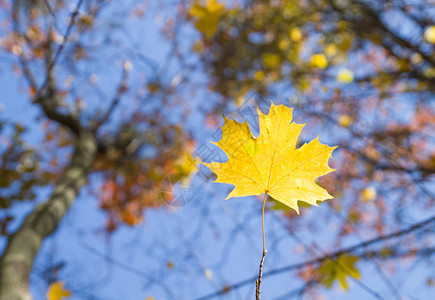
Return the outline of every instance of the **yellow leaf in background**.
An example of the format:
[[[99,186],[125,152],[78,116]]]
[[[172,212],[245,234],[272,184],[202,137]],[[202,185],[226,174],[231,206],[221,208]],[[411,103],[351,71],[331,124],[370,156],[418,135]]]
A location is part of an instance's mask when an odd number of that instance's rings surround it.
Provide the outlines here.
[[[336,44],[338,49],[344,52],[345,52],[351,48],[353,41],[353,37],[351,34],[347,33],[343,33],[343,34],[337,36],[336,39]]]
[[[70,296],[71,296],[71,292],[63,287],[64,283],[62,282],[55,282],[51,284],[50,285],[46,294],[47,300],[61,300]]]
[[[272,53],[266,53],[262,54],[262,59],[265,66],[265,67],[270,68],[275,68],[280,65],[281,61],[281,59],[279,55]]]
[[[264,79],[265,75],[263,71],[257,71],[256,73],[255,71],[254,78],[255,80],[260,81]]]
[[[290,38],[295,42],[299,42],[302,38],[303,36],[301,30],[298,28],[294,28],[290,30]]]
[[[78,19],[78,22],[79,26],[84,27],[88,27],[92,26],[94,22],[94,18],[90,15],[85,14],[81,14]]]
[[[281,40],[280,40],[278,44],[278,48],[283,51],[289,48],[290,44],[289,40],[287,39],[283,39]]]
[[[341,115],[338,120],[339,125],[346,128],[350,126],[352,122],[352,118],[348,115]]]
[[[382,258],[386,258],[394,254],[394,250],[387,246],[382,249],[381,248],[380,254]]]
[[[347,22],[342,20],[338,22],[337,26],[339,30],[345,30],[348,26]]]
[[[199,54],[203,54],[205,49],[205,46],[203,41],[201,40],[196,41],[193,45],[192,48],[193,51],[199,53]]]
[[[328,63],[326,58],[324,54],[315,54],[311,56],[310,61],[310,65],[313,67],[323,69],[327,67],[328,65]]]
[[[215,34],[218,29],[218,24],[220,19],[227,11],[225,7],[225,3],[220,3],[216,0],[206,0],[205,5],[201,4],[197,1],[193,2],[191,6],[189,11],[189,15],[195,19],[194,22],[195,28],[199,31],[204,34],[207,39],[211,38]]]
[[[247,90],[246,86],[242,85],[235,94],[235,104],[238,106],[240,106],[244,104],[246,100],[246,96]],[[255,73],[254,77],[254,79],[256,75]]]
[[[429,27],[425,30],[424,35],[425,39],[430,43],[435,44],[435,25]]]
[[[254,138],[246,121],[241,123],[225,118],[225,122],[222,128],[222,140],[214,143],[228,155],[228,161],[224,163],[202,163],[217,175],[216,182],[231,184],[236,186],[226,198],[256,195],[267,193],[273,198],[298,211],[298,200],[317,206],[316,202],[334,198],[327,191],[315,183],[315,179],[334,171],[328,164],[328,160],[336,147],[321,144],[317,138],[296,149],[298,137],[304,125],[293,123],[292,109],[282,105],[276,106],[272,103],[268,114],[265,115],[258,110],[259,118],[260,133],[258,137]]]
[[[340,82],[347,83],[351,83],[354,79],[353,72],[345,68],[341,68],[338,73],[336,77],[336,80]]]
[[[199,163],[199,159],[192,156],[192,155],[189,150],[185,150],[174,163],[177,171],[177,174],[180,174],[181,177],[185,177],[188,176],[193,173],[197,170],[197,164]]]
[[[407,57],[406,59],[398,59],[397,62],[397,67],[400,72],[405,72],[409,71],[410,67],[410,61]]]
[[[434,78],[435,76],[435,68],[428,67],[423,70],[423,75],[428,78]]]
[[[320,281],[324,286],[328,288],[332,287],[333,283],[338,280],[343,290],[348,290],[347,277],[352,277],[356,279],[360,278],[359,270],[354,265],[359,261],[359,257],[344,254],[335,259],[328,259],[324,261],[321,265],[318,270],[320,277]]]
[[[326,55],[328,56],[332,56],[336,55],[338,50],[336,46],[337,45],[332,44],[328,44],[325,48],[325,50],[324,50]]]
[[[361,193],[360,197],[362,202],[370,202],[375,200],[377,196],[377,192],[375,188],[373,187],[366,187]]]
[[[299,82],[297,82],[298,85],[297,86],[301,91],[305,91],[309,90],[311,86],[311,82],[306,78],[302,78],[304,79],[300,79]]]

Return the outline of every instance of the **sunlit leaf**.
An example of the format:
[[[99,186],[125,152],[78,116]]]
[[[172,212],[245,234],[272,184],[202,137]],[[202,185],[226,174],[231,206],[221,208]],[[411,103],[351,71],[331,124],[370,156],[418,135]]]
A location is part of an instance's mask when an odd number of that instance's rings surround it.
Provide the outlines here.
[[[341,68],[338,73],[336,77],[336,80],[340,82],[347,83],[351,83],[354,79],[353,72],[345,68]]]
[[[221,3],[216,0],[206,0],[205,4],[201,4],[197,1],[193,2],[191,8],[190,6],[189,15],[194,18],[194,24],[196,29],[205,35],[206,38],[211,38],[215,34],[218,29],[219,20],[226,12],[225,3]]]
[[[313,67],[323,69],[327,67],[328,66],[328,62],[324,54],[315,54],[311,56],[310,61],[310,65]]]
[[[325,47],[325,51],[324,49],[326,55],[329,56],[333,56],[337,54],[338,50],[336,45],[334,44],[329,44]]]
[[[298,201],[303,201],[316,206],[316,201],[321,201],[333,198],[328,192],[315,183],[316,178],[325,175],[335,170],[328,166],[328,160],[336,147],[321,144],[317,138],[297,149],[295,147],[300,133],[304,125],[292,123],[292,109],[282,105],[276,106],[272,103],[269,114],[265,115],[258,110],[260,121],[260,133],[258,137],[254,138],[246,121],[242,124],[225,118],[225,123],[222,129],[222,139],[214,144],[221,148],[228,156],[228,161],[224,163],[203,163],[217,175],[216,182],[236,185],[227,198],[262,194],[267,193],[273,198],[298,211]]]
[[[295,42],[299,42],[302,38],[303,36],[301,30],[298,28],[294,28],[290,30],[290,38]]]
[[[62,282],[55,282],[50,285],[46,295],[47,299],[48,300],[61,300],[70,296],[71,296],[71,292],[68,289],[64,288],[64,283]]]
[[[264,53],[262,56],[263,64],[264,62],[265,67],[270,68],[274,68],[278,66],[281,62],[281,59],[279,55],[272,53]]]
[[[428,78],[434,78],[435,76],[435,68],[428,67],[423,70],[423,75]]]
[[[254,79],[258,81],[260,81],[264,79],[265,77],[265,75],[263,71],[257,71],[254,75]]]
[[[348,115],[344,115],[346,114],[342,115],[341,115],[338,120],[339,125],[346,128],[350,126],[352,122],[352,118]]]
[[[377,192],[375,188],[370,186],[370,187],[365,188],[361,193],[360,197],[362,202],[370,202],[375,200],[377,195]]]
[[[430,43],[435,44],[435,25],[429,27],[425,30],[424,35],[425,39]]]

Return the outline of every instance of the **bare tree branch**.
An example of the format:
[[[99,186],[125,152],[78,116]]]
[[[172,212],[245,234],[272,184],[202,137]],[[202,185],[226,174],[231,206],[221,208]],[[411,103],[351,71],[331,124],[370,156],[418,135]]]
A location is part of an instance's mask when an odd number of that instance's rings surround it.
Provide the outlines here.
[[[394,232],[390,234],[386,235],[381,235],[377,237],[367,241],[339,250],[327,255],[319,257],[300,263],[290,265],[286,266],[267,272],[263,274],[263,278],[275,275],[297,269],[300,269],[309,265],[320,263],[327,259],[332,259],[337,257],[343,254],[353,252],[359,249],[408,234],[409,234],[426,226],[435,222],[435,216],[434,216],[417,223],[403,230]],[[225,294],[236,289],[238,289],[246,285],[252,284],[257,278],[257,276],[255,276],[225,287],[222,289],[201,297],[194,299],[197,300],[201,300],[212,299]]]

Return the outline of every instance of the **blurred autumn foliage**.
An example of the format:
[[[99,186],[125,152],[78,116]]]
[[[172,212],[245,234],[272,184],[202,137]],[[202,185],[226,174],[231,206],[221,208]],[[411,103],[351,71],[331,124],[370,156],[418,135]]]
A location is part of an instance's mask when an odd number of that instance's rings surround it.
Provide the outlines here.
[[[270,98],[298,111],[299,122],[311,124],[302,133],[299,145],[313,138],[308,132],[318,132],[331,145],[339,145],[330,164],[338,170],[317,182],[336,199],[321,204],[328,209],[315,211],[301,204],[301,217],[270,199],[267,213],[287,230],[287,235],[295,239],[295,232],[304,229],[314,234],[336,219],[340,223],[329,230],[330,246],[323,250],[314,242],[301,243],[305,262],[295,267],[276,265],[277,273],[289,273],[303,282],[296,294],[318,295],[320,285],[329,289],[336,281],[346,290],[350,279],[365,287],[360,270],[367,260],[375,266],[391,295],[400,300],[400,289],[388,280],[383,263],[387,258],[396,268],[400,258],[421,258],[430,264],[434,250],[433,230],[435,151],[435,14],[433,1],[300,0],[253,0],[241,1],[195,0],[156,4],[151,1],[131,1],[119,8],[115,2],[99,0],[48,0],[16,1],[0,0],[1,16],[0,47],[7,66],[1,66],[2,71],[13,71],[20,80],[20,87],[38,114],[31,123],[4,113],[0,115],[0,233],[7,238],[0,268],[0,299],[27,299],[33,261],[43,241],[53,233],[83,187],[107,215],[105,233],[110,234],[123,225],[134,226],[143,223],[146,209],[165,207],[174,195],[168,192],[173,184],[187,182],[197,170],[195,151],[199,146],[196,137],[208,127],[217,127],[219,114],[242,107],[252,96],[267,106]],[[149,54],[140,42],[147,39],[147,26],[153,22],[160,31],[159,41],[168,54],[161,59],[159,50]],[[36,200],[38,204],[16,228],[10,230],[18,202]],[[200,299],[208,299],[228,294],[251,283],[241,280],[214,286],[214,291]],[[41,188],[53,192],[45,199],[38,199]],[[147,24],[136,25],[148,14],[156,14]],[[379,295],[368,287],[368,293],[379,299]],[[211,278],[211,270],[205,269],[205,278]],[[427,281],[429,287],[435,280],[431,276]]]
[[[435,113],[434,109],[435,61],[433,34],[435,19],[429,1],[412,2],[404,1],[249,1],[239,5],[226,5],[226,14],[220,13],[218,28],[211,24],[205,29],[200,18],[207,18],[193,10],[187,11],[187,20],[194,18],[194,25],[202,34],[191,48],[199,55],[209,78],[209,87],[227,99],[233,99],[241,106],[249,92],[258,91],[263,97],[279,99],[305,113],[304,123],[314,122],[329,136],[328,143],[340,146],[337,159],[332,164],[338,170],[318,182],[336,197],[328,203],[332,207],[321,222],[327,222],[338,215],[341,221],[335,241],[336,248],[344,244],[348,237],[381,235],[401,227],[410,217],[409,211],[427,216],[426,212],[434,208],[433,180],[435,153]],[[345,273],[326,259],[317,271],[324,275],[316,280],[328,287],[337,278],[343,288],[348,289],[343,277],[350,276],[358,279],[354,263],[359,259],[355,257]],[[291,221],[289,226],[295,230],[302,227],[318,228],[319,219],[300,218],[274,201],[271,209],[284,210]],[[433,245],[425,236],[413,246],[419,248],[418,244]],[[204,6],[216,7],[216,1],[205,1]]]
[[[433,93],[435,84],[435,60],[433,42],[429,36],[434,27],[428,27],[434,19],[423,9],[423,2],[418,5],[391,2],[367,3],[363,1],[251,1],[243,6],[226,7],[227,13],[219,17],[219,31],[213,24],[197,26],[201,19],[207,17],[191,10],[187,13],[188,19],[195,16],[194,26],[204,35],[195,42],[192,49],[199,54],[206,71],[210,77],[210,88],[228,98],[243,103],[244,96],[250,91],[258,91],[261,95],[279,99],[288,99],[289,106],[295,106],[304,112],[307,118],[314,119],[320,128],[327,128],[331,143],[341,146],[340,159],[335,161],[338,171],[322,180],[322,184],[336,196],[351,193],[355,196],[346,195],[348,210],[340,206],[345,201],[333,201],[334,208],[347,214],[352,212],[354,224],[365,223],[362,218],[368,202],[372,202],[382,211],[370,226],[382,233],[387,222],[386,216],[396,217],[402,213],[405,206],[414,202],[425,189],[419,188],[420,184],[429,180],[433,177],[435,155],[433,131],[434,127]],[[386,205],[383,193],[398,189],[406,190],[396,204],[390,203]],[[413,24],[400,27],[396,15],[408,19]],[[433,195],[427,190],[429,199],[420,203],[424,207],[433,205]],[[206,1],[205,5],[216,7],[216,1]],[[405,34],[408,29],[413,28],[412,34]]]

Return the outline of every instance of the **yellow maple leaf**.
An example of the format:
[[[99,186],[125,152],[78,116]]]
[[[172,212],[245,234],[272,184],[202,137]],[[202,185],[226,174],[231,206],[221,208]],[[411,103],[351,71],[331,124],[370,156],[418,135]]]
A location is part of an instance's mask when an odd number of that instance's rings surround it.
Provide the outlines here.
[[[316,184],[315,179],[335,170],[328,166],[328,160],[335,148],[320,143],[318,137],[310,142],[296,149],[297,140],[304,124],[297,124],[292,122],[292,109],[282,105],[275,106],[272,102],[269,113],[265,115],[258,110],[260,121],[260,133],[258,137],[254,138],[246,121],[241,123],[225,118],[225,123],[222,128],[222,139],[214,143],[228,155],[228,161],[224,163],[202,163],[217,175],[216,182],[236,185],[227,198],[262,194],[267,193],[273,198],[281,202],[299,212],[297,201],[303,201],[316,206],[316,201],[321,201],[333,198],[327,191]]]
[[[322,263],[318,270],[320,277],[320,281],[326,288],[331,288],[334,282],[337,281],[339,282],[342,289],[347,290],[348,289],[347,278],[352,277],[356,279],[360,279],[360,274],[358,270],[355,265],[359,261],[359,257],[350,255],[343,254],[334,259],[328,259],[322,262]]]
[[[317,68],[324,69],[328,66],[328,62],[324,54],[315,54],[311,56],[309,64],[313,67]]]
[[[336,45],[334,44],[329,44],[325,47],[325,51],[324,49],[326,55],[330,57],[335,56],[337,54],[338,50]]]
[[[348,127],[352,124],[352,119],[349,115],[343,114],[345,115],[341,115],[338,119],[338,124],[343,127],[347,128]]]
[[[51,284],[50,285],[46,295],[47,299],[48,300],[61,300],[70,296],[71,296],[71,292],[67,289],[64,288],[64,283],[62,282],[55,282]]]
[[[190,6],[189,15],[194,18],[194,22],[195,28],[205,35],[207,39],[211,38],[215,34],[218,29],[218,24],[220,19],[227,11],[224,3],[221,3],[216,0],[206,0],[204,5],[199,3],[198,1],[193,2],[191,8]]]
[[[300,29],[298,28],[295,28],[291,29],[289,33],[290,33],[290,37],[294,42],[298,42],[302,40],[303,36],[303,35]]]
[[[361,192],[360,197],[361,201],[364,202],[370,202],[376,200],[377,194],[377,192],[375,188],[370,186],[371,187],[367,187]]]
[[[255,80],[260,81],[264,79],[265,77],[265,73],[262,71],[257,71],[256,73],[255,71],[254,78]]]
[[[264,65],[268,68],[275,68],[280,65],[281,61],[281,57],[279,55],[272,53],[264,53],[263,55],[262,53],[262,58]]]

